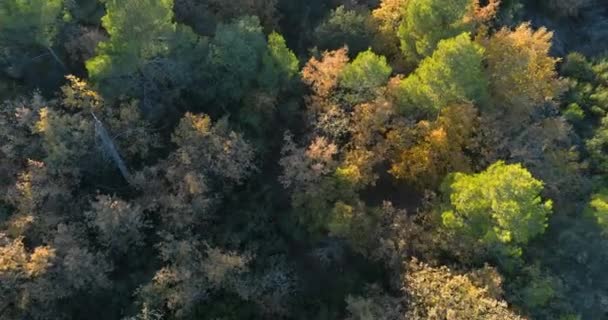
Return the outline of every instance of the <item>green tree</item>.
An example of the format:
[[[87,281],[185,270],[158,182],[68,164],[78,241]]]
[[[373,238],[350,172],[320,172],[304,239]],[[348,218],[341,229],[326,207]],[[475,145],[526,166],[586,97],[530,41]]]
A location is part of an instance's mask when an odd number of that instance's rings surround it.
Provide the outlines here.
[[[488,84],[483,72],[482,64],[484,49],[470,39],[470,34],[462,33],[456,37],[440,41],[433,55],[423,60],[417,70],[398,84],[393,92],[398,106],[402,113],[410,113],[426,115],[435,115],[442,108],[453,103],[465,103],[472,102],[480,104],[486,102]]]
[[[552,210],[552,201],[542,201],[540,194],[543,189],[543,183],[535,178],[524,168],[519,164],[508,165],[503,162],[499,161],[481,173],[469,175],[460,173],[454,174],[445,180],[444,190],[448,198],[445,209],[441,215],[444,227],[455,232],[459,239],[467,239],[494,253],[517,257],[521,255],[523,245],[533,238],[543,233],[547,226],[547,220]]]
[[[345,88],[359,92],[371,90],[380,87],[386,83],[392,71],[391,67],[389,66],[385,57],[377,55],[369,49],[367,51],[359,53],[357,57],[343,69],[340,78],[340,85]]]
[[[207,88],[209,97],[221,104],[226,104],[232,102],[238,102],[256,83],[261,64],[260,62],[266,51],[267,45],[258,18],[251,16],[245,16],[229,24],[220,24],[216,30],[216,34],[210,44],[208,60]]]
[[[26,65],[31,63],[34,56],[40,55],[40,50],[45,50],[61,65],[65,67],[53,49],[56,37],[60,29],[62,22],[63,0],[7,0],[0,2],[0,20],[2,24],[0,31],[0,65],[9,76],[20,79],[23,75],[23,69]]]
[[[150,108],[165,96],[171,97],[171,92],[165,89],[170,87],[177,90],[184,85],[186,70],[191,70],[196,65],[191,56],[195,54],[204,57],[203,52],[197,51],[203,43],[188,27],[177,25],[173,22],[173,0],[154,1],[150,0],[106,0],[106,14],[102,19],[102,24],[109,35],[109,39],[98,44],[96,56],[85,63],[91,81],[105,95],[113,98],[124,95],[140,98],[144,108]]]
[[[371,43],[373,34],[373,26],[370,13],[365,11],[361,12],[347,9],[342,5],[331,12],[328,18],[319,25],[314,31],[315,43],[322,50],[336,50],[346,45],[352,55],[358,53],[369,47]]]
[[[593,135],[590,139],[586,141],[586,147],[590,154],[590,158],[592,162],[594,168],[598,171],[603,173],[608,172],[608,156],[605,151],[608,144],[608,115],[603,117],[600,123],[600,125],[595,131]]]
[[[124,84],[117,80],[130,77],[150,59],[167,53],[168,49],[166,43],[168,37],[175,32],[175,24],[171,22],[173,15],[172,10],[173,0],[152,1],[148,0],[129,0],[125,1],[109,0],[105,2],[106,14],[102,19],[102,24],[110,36],[109,40],[99,44],[97,49],[98,55],[86,63],[90,79],[106,92],[111,90],[120,93],[125,92]]]
[[[584,126],[585,123],[578,123],[574,120],[574,124],[578,124],[577,129],[581,130],[581,135],[589,135],[588,129],[591,129],[599,124],[601,127],[601,119],[608,113],[608,59],[600,58],[591,60],[579,53],[574,53],[568,54],[561,68],[561,73],[567,77],[569,87],[563,100],[564,114],[567,116],[578,110],[585,118],[591,122],[592,126]]]
[[[604,234],[608,234],[608,189],[602,189],[597,192],[593,194],[589,203],[587,210],[595,220],[600,228],[601,228]]]
[[[261,85],[270,89],[277,89],[288,86],[288,83],[297,75],[299,68],[299,61],[295,55],[287,46],[283,36],[273,31],[268,37],[267,52],[263,57],[263,69],[259,81]]]
[[[465,16],[469,11],[472,5],[472,0],[412,0],[407,3],[405,15],[398,30],[398,36],[401,42],[401,48],[407,60],[411,62],[415,63],[432,54],[440,40],[451,38],[465,32],[471,32],[473,26],[469,21],[465,20]]]
[[[26,47],[36,45],[44,47],[51,47],[58,30],[58,26],[63,8],[63,0],[36,0],[32,1],[16,0],[7,0],[0,3],[0,18],[3,22],[3,27],[0,33],[0,40],[3,45],[11,45],[21,47]]]

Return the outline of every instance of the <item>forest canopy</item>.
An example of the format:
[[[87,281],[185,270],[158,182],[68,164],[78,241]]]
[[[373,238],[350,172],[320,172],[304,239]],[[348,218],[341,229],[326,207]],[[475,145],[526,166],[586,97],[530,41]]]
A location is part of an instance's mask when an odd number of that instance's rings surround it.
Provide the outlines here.
[[[608,319],[608,66],[608,8],[603,0],[11,0],[0,0],[0,320],[86,319],[91,320],[252,319],[403,320]]]

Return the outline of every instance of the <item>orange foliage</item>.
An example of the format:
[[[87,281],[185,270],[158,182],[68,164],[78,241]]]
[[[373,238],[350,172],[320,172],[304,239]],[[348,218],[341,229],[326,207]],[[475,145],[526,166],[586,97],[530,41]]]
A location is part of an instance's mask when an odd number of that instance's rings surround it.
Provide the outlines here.
[[[413,145],[407,146],[395,140],[396,136],[391,136],[389,144],[397,147],[395,159],[389,172],[397,178],[417,183],[421,186],[432,186],[439,183],[446,173],[457,171],[470,172],[470,161],[464,153],[466,149],[470,148],[472,135],[476,126],[477,117],[475,108],[470,105],[458,105],[443,109],[438,119],[434,122],[422,121],[417,124],[414,135],[418,137]]]
[[[304,82],[311,87],[315,95],[322,97],[328,97],[332,91],[337,86],[339,76],[343,68],[345,67],[349,60],[347,55],[348,51],[345,47],[337,50],[324,52],[320,60],[314,57],[310,59],[303,69],[302,72],[302,78]]]

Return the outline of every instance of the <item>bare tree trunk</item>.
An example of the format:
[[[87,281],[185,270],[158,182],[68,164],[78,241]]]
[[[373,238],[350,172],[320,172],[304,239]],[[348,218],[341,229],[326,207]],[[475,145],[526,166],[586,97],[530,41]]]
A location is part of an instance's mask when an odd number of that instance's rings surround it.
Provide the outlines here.
[[[96,134],[99,138],[105,151],[111,158],[125,180],[130,183],[131,181],[129,172],[116,147],[100,120],[96,117],[94,113],[91,113],[94,119],[95,123],[95,128]]]

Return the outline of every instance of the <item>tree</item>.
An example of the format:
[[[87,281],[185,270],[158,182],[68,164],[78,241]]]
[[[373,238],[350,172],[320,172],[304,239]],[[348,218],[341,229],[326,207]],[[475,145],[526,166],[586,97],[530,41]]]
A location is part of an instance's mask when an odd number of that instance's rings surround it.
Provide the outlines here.
[[[29,318],[40,319],[58,317],[67,317],[79,306],[71,305],[69,309],[62,305],[62,301],[94,296],[109,285],[107,274],[111,269],[104,256],[89,249],[83,237],[79,237],[73,229],[60,223],[53,232],[52,237],[47,245],[36,246],[30,253],[24,247],[22,238],[10,240],[2,234],[0,238],[0,252],[3,256],[0,260],[0,294],[3,298],[1,303],[3,316],[10,315],[12,319]]]
[[[337,146],[323,137],[315,137],[306,148],[300,148],[293,141],[290,135],[286,135],[280,162],[284,172],[279,179],[283,186],[291,192],[291,202],[298,221],[304,225],[309,232],[317,236],[328,233],[338,237],[349,237],[351,229],[367,224],[367,217],[365,207],[358,197],[355,191],[362,186],[357,184],[356,173],[349,167],[339,167]]]
[[[165,239],[157,245],[164,266],[154,274],[154,278],[139,291],[138,296],[142,305],[153,310],[168,310],[167,316],[172,316],[180,318],[186,317],[191,314],[196,305],[209,299],[211,294],[222,289],[234,290],[237,275],[246,271],[246,265],[251,259],[245,255],[239,255],[233,252],[224,252],[219,249],[211,247],[195,239],[179,240],[171,235],[165,235]]]
[[[436,115],[440,109],[452,103],[470,103],[483,104],[487,98],[487,81],[482,68],[482,64],[484,49],[469,39],[471,34],[463,33],[454,38],[441,40],[432,56],[423,60],[415,72],[403,80],[399,82],[393,93],[397,104],[402,113],[415,115]]]
[[[348,47],[350,53],[355,54],[364,50],[370,46],[373,33],[371,18],[368,11],[361,12],[347,9],[343,6],[340,6],[331,12],[329,17],[320,24],[314,31],[315,42],[320,50],[336,50],[344,46]]]
[[[58,102],[38,110],[38,116],[32,131],[40,137],[45,153],[45,161],[50,170],[57,172],[70,173],[74,176],[78,176],[83,173],[99,173],[103,171],[104,163],[103,159],[110,159],[108,163],[118,166],[116,155],[111,152],[115,150],[120,158],[130,159],[144,157],[157,144],[156,135],[152,133],[149,123],[142,119],[142,115],[136,105],[132,103],[126,103],[120,104],[120,108],[114,108],[108,103],[96,92],[90,89],[87,83],[72,76],[67,76],[68,84],[62,87],[61,98]],[[108,133],[122,133],[122,139],[113,139]]]
[[[608,156],[605,152],[606,145],[608,145],[608,116],[605,116],[601,121],[600,126],[596,130],[594,134],[590,139],[586,141],[586,147],[589,152],[592,163],[595,169],[601,172],[608,172]]]
[[[535,178],[524,168],[519,164],[508,165],[503,162],[499,161],[480,173],[469,175],[461,173],[457,173],[447,178],[444,183],[444,190],[446,198],[445,208],[441,214],[443,226],[449,230],[453,230],[460,239],[465,239],[482,248],[488,248],[494,254],[518,257],[522,254],[522,246],[535,237],[543,233],[547,226],[547,220],[552,210],[552,201],[542,201],[540,194],[543,189],[543,183]]]
[[[180,122],[173,135],[172,139],[179,147],[174,153],[174,160],[192,168],[198,172],[202,172],[236,182],[241,183],[249,173],[255,169],[253,162],[254,156],[254,150],[240,134],[230,130],[227,120],[223,119],[213,125],[209,116],[187,113]]]
[[[384,292],[378,286],[374,285],[367,288],[366,296],[352,296],[350,295],[346,297],[347,310],[350,316],[345,319],[347,320],[394,320],[403,319],[404,314],[403,299],[402,297],[396,298],[390,296]]]
[[[135,83],[125,89],[125,84],[129,84],[128,80],[151,59],[167,54],[168,49],[166,42],[176,30],[175,24],[171,22],[173,15],[172,10],[173,0],[152,1],[148,0],[134,0],[122,1],[110,0],[105,2],[106,14],[102,19],[102,24],[109,34],[109,40],[98,44],[97,56],[90,60],[86,64],[90,79],[107,93],[118,95],[134,89]]]
[[[165,110],[158,107],[168,105],[178,92],[194,79],[185,72],[201,64],[206,54],[206,44],[187,27],[175,24],[173,20],[173,0],[154,1],[150,0],[129,0],[125,1],[109,0],[105,2],[106,12],[102,19],[102,24],[109,35],[109,39],[98,44],[96,56],[86,62],[89,79],[104,96],[113,99],[123,95],[139,98],[146,115],[160,116]],[[172,87],[171,91],[164,90]]]
[[[379,7],[372,11],[372,16],[374,21],[377,26],[378,32],[374,39],[374,47],[378,49],[381,52],[386,54],[391,60],[396,59],[401,52],[400,49],[400,41],[397,35],[399,27],[403,21],[409,0],[382,0]]]
[[[590,120],[593,127],[600,125],[603,117],[607,114],[608,108],[608,60],[602,58],[590,60],[581,54],[576,52],[568,55],[561,67],[561,72],[568,80],[569,89],[564,96],[563,102],[564,114],[568,116],[577,111],[581,116],[571,120],[583,136],[588,135],[587,129],[590,129],[583,120]]]
[[[212,36],[218,23],[226,23],[235,20],[244,16],[257,16],[260,20],[263,27],[266,32],[278,29],[278,21],[281,17],[277,7],[277,0],[237,0],[233,1],[213,0],[197,1],[199,0],[176,0],[174,9],[177,21],[184,23],[193,27],[199,34]]]
[[[440,41],[446,39],[454,37],[464,32],[469,32],[473,31],[472,24],[464,19],[472,4],[472,0],[458,0],[454,1],[438,0],[409,0],[405,10],[405,16],[402,20],[398,30],[398,36],[401,42],[401,50],[408,61],[415,63],[431,55]]]
[[[141,207],[137,205],[132,205],[122,200],[107,196],[98,196],[96,201],[92,202],[92,210],[85,213],[88,219],[88,224],[95,230],[99,232],[99,239],[101,243],[113,252],[125,253],[133,247],[142,245],[144,236],[143,232],[146,225]]]
[[[37,49],[46,49],[61,64],[63,64],[52,48],[61,24],[61,15],[63,8],[63,0],[36,0],[32,1],[14,0],[8,0],[0,2],[0,21],[2,21],[3,26],[0,32],[0,46],[6,50],[2,54],[8,54],[7,58],[9,62],[8,69],[9,73],[16,77],[20,77],[19,70],[20,66],[15,63],[20,60],[23,52],[30,52]],[[27,63],[30,61],[25,60],[20,63]],[[31,59],[33,57],[26,57],[26,59]]]
[[[359,53],[357,57],[343,69],[340,78],[340,85],[345,88],[358,92],[362,92],[372,90],[385,84],[390,76],[392,69],[388,64],[385,57],[376,55],[369,48],[367,51]]]
[[[280,88],[285,88],[289,86],[289,82],[296,76],[299,70],[299,62],[295,54],[287,47],[284,37],[274,31],[268,36],[267,53],[262,57],[263,67],[259,82],[265,87],[271,90],[277,90]]]
[[[415,135],[418,137],[412,146],[401,147],[402,141],[393,141],[396,139],[402,140],[397,136],[389,136],[389,145],[396,149],[390,172],[396,178],[405,180],[421,187],[433,187],[438,185],[445,175],[451,172],[470,172],[472,168],[471,159],[465,154],[472,149],[473,138],[477,125],[477,111],[472,105],[465,104],[447,107],[443,109],[435,122],[431,123],[424,121],[419,122],[415,129]]]
[[[248,0],[232,1],[228,2],[220,0],[209,0],[209,7],[218,14],[221,20],[227,21],[247,15],[256,16],[260,19],[266,31],[276,28],[278,18],[277,7],[277,0]]]
[[[260,71],[261,61],[266,52],[267,44],[257,17],[245,16],[229,24],[219,24],[215,36],[210,44],[208,60],[209,73],[205,76],[206,80],[208,95],[215,101],[224,104],[232,102],[238,102],[254,85]],[[265,79],[266,82],[270,81],[275,79]]]
[[[496,270],[489,267],[470,274],[459,274],[444,266],[435,268],[414,259],[407,266],[407,274],[404,284],[404,290],[408,297],[408,310],[405,318],[414,320],[431,319],[480,319],[497,320],[501,319],[518,320],[524,319],[508,308],[507,303],[491,289],[496,286],[500,287],[502,280]],[[477,276],[481,273],[489,274],[485,281],[478,281],[484,278]]]
[[[311,87],[315,95],[324,98],[328,97],[332,91],[338,84],[340,75],[349,61],[346,48],[333,51],[325,51],[322,55],[320,60],[313,56],[304,67],[302,71],[302,78],[303,82]]]
[[[214,124],[208,115],[187,113],[182,119],[172,135],[172,142],[178,146],[165,160],[154,166],[147,167],[133,175],[133,185],[143,191],[137,202],[143,210],[156,210],[164,223],[163,229],[175,232],[187,232],[205,223],[207,218],[211,217],[217,200],[223,194],[219,191],[230,190],[232,186],[240,184],[256,169],[254,162],[254,149],[240,134],[231,130],[225,117]]]
[[[44,276],[51,268],[56,257],[55,249],[49,246],[41,246],[37,247],[30,252],[27,251],[23,242],[24,238],[10,239],[5,234],[0,233],[0,296],[3,302],[0,302],[0,309],[3,315],[11,319],[17,319],[21,312],[18,310],[12,310],[17,302],[24,298],[23,286],[29,281],[34,281],[39,277]]]
[[[574,16],[572,17],[578,16],[581,11],[592,6],[594,1],[592,0],[549,0],[545,5],[551,10],[552,10],[559,16]]]
[[[98,0],[75,0],[71,1],[65,1],[66,7],[74,18],[87,24],[98,24],[100,20],[104,13],[102,1]]]
[[[513,31],[503,28],[485,41],[487,64],[491,95],[496,106],[505,108],[505,112],[521,116],[528,115],[533,107],[553,98],[557,98],[562,91],[563,86],[558,77],[555,64],[560,60],[550,56],[549,52],[551,45],[552,33],[543,28],[534,32],[529,24],[522,24]]]

